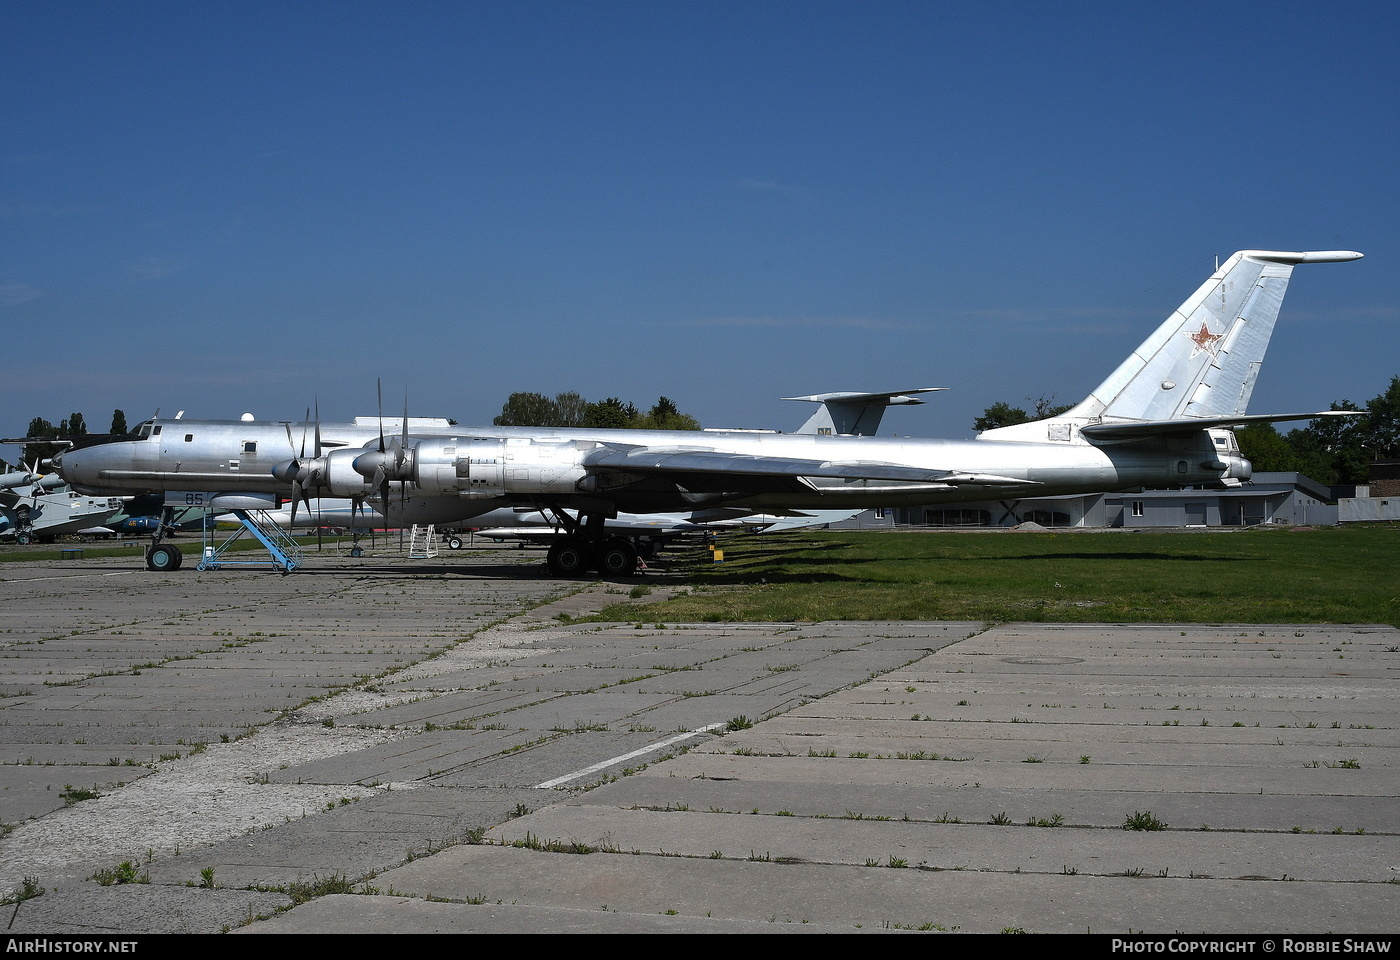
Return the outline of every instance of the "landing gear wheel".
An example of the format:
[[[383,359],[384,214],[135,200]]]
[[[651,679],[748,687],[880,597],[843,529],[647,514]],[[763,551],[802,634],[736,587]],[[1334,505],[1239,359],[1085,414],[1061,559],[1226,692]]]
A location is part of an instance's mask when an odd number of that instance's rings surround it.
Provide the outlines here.
[[[548,551],[547,566],[552,575],[560,577],[575,577],[584,573],[590,565],[591,554],[583,540],[567,536],[553,544]]]
[[[178,547],[166,544],[161,544],[151,547],[146,553],[146,565],[148,570],[159,572],[171,572],[179,569],[182,563],[183,556]]]
[[[463,548],[464,542],[460,536],[452,535],[448,537],[446,542],[448,547],[453,550],[459,550]]]
[[[356,545],[351,547],[350,554],[351,558],[361,558],[364,554],[364,550],[360,546]]]
[[[607,542],[598,556],[598,569],[602,575],[612,578],[628,578],[636,571],[638,564],[638,552],[628,540],[614,539]]]
[[[32,535],[26,532],[22,532],[17,535],[16,542],[21,545],[27,545],[32,543]]]

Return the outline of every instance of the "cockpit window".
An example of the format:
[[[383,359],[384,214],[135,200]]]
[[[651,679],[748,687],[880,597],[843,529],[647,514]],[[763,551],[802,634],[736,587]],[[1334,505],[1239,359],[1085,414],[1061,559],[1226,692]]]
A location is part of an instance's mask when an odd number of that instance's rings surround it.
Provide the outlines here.
[[[136,440],[143,440],[148,439],[154,435],[159,435],[160,431],[160,426],[154,426],[148,421],[140,424],[137,429],[136,434]]]

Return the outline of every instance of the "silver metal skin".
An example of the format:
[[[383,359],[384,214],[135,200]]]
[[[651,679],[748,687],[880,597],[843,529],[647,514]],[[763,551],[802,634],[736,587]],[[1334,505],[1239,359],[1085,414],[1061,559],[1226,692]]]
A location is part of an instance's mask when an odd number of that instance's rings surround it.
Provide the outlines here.
[[[73,449],[54,460],[59,474],[80,490],[107,494],[181,490],[272,493],[284,498],[330,496],[370,501],[394,523],[455,523],[503,506],[546,506],[600,518],[629,513],[677,512],[724,507],[759,512],[935,504],[1005,497],[1048,496],[1179,485],[1239,484],[1251,475],[1228,427],[1250,422],[1318,418],[1331,412],[1253,416],[1244,414],[1294,265],[1358,259],[1351,251],[1306,252],[1242,251],[1233,255],[1087,398],[1062,416],[984,432],[973,440],[919,440],[845,435],[483,427],[463,428],[440,421],[399,421],[385,428],[364,418],[353,424],[317,424],[316,456],[305,455],[305,426],[282,422],[152,420],[140,425],[138,438]],[[912,402],[898,394],[826,395],[806,399],[859,398],[861,403]]]

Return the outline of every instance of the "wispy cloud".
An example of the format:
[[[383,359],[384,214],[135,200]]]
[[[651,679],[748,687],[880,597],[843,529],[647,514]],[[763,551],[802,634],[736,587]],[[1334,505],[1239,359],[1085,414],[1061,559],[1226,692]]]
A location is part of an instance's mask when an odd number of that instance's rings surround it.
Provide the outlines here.
[[[0,306],[12,306],[39,298],[43,295],[43,291],[27,284],[19,283],[0,284]]]

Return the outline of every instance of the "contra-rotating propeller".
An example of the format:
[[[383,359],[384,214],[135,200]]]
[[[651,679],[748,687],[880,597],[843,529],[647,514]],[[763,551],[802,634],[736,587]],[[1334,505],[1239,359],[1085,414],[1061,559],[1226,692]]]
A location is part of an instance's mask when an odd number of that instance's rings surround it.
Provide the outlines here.
[[[310,511],[310,490],[320,491],[324,485],[327,474],[327,463],[322,454],[321,432],[319,418],[319,404],[318,399],[315,404],[314,441],[312,457],[308,459],[306,455],[307,434],[311,426],[312,409],[308,408],[304,424],[299,452],[292,460],[276,465],[272,470],[273,476],[280,481],[290,483],[292,487],[291,526],[294,530],[299,503],[304,503]],[[297,451],[297,447],[293,440],[290,423],[285,423],[290,447]]]
[[[387,517],[389,498],[389,485],[391,481],[400,482],[400,505],[405,504],[407,497],[407,483],[415,479],[415,449],[409,443],[408,399],[405,395],[404,414],[401,424],[401,434],[386,442],[383,423],[382,402],[382,383],[377,381],[379,409],[379,433],[377,450],[357,456],[352,463],[352,469],[370,481]]]

